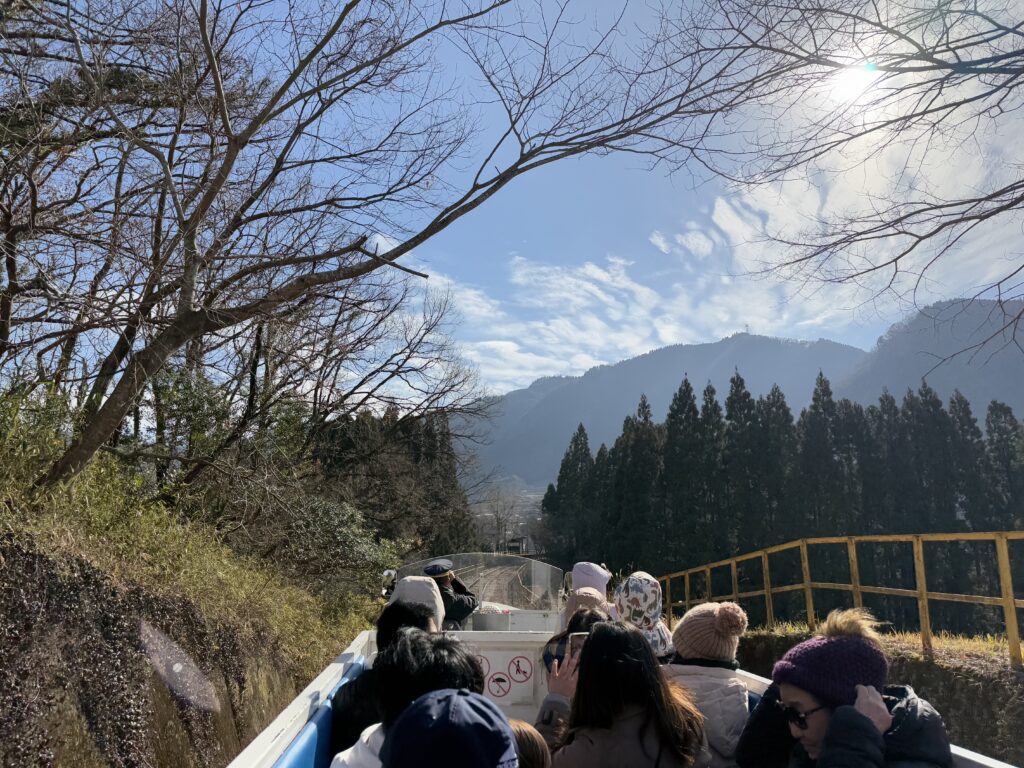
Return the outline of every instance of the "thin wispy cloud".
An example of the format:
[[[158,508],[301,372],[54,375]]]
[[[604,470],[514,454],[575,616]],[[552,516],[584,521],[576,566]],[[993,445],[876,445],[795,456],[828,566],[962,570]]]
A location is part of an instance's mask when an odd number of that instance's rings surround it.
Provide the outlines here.
[[[459,333],[466,357],[478,366],[485,382],[497,393],[525,386],[545,375],[579,375],[595,365],[614,363],[668,344],[710,342],[740,331],[805,339],[842,338],[850,327],[865,323],[880,330],[913,307],[902,294],[878,292],[878,285],[785,281],[772,274],[759,274],[767,265],[779,263],[779,245],[765,239],[770,227],[797,227],[807,223],[800,206],[817,203],[818,192],[792,188],[770,194],[717,197],[702,222],[689,221],[677,231],[654,230],[629,258],[611,254],[575,265],[554,264],[520,252],[507,258],[500,280],[487,289],[450,281],[453,301],[466,320]],[[980,264],[964,259],[940,266],[919,289],[918,301],[933,301],[962,294],[1006,266],[999,258]]]

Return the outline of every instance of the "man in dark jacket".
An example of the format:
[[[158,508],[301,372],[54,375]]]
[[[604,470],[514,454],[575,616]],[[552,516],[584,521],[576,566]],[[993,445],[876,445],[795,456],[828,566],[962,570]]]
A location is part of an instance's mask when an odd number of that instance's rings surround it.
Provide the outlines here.
[[[435,580],[440,591],[445,611],[443,630],[462,630],[466,619],[479,607],[480,603],[476,597],[452,571],[453,565],[451,561],[446,559],[439,559],[430,562],[424,569],[424,573]]]

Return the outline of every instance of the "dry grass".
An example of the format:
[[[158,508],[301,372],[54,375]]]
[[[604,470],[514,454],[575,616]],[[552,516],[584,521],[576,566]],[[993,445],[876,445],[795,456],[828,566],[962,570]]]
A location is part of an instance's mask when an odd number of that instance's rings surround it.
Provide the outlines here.
[[[1010,672],[1008,641],[1004,636],[989,635],[965,636],[945,632],[933,633],[933,662],[947,666],[967,666],[979,671],[992,672]],[[920,633],[891,631],[885,633],[883,629],[883,642],[889,655],[921,660],[925,659]],[[760,635],[777,637],[804,638],[811,636],[813,632],[805,623],[781,623],[772,629],[758,628],[750,630],[748,634],[754,636]]]
[[[330,605],[285,579],[266,563],[242,558],[220,543],[213,529],[180,519],[162,505],[143,498],[132,480],[124,475],[112,461],[97,460],[74,484],[42,500],[29,501],[15,493],[4,493],[8,504],[0,506],[0,528],[31,537],[36,547],[46,554],[80,557],[106,574],[114,583],[124,587],[137,586],[156,595],[188,598],[211,623],[225,625],[246,638],[269,638],[280,650],[286,663],[299,679],[309,679],[348,644],[360,630],[367,628],[377,608],[369,598],[352,597],[345,605]]]

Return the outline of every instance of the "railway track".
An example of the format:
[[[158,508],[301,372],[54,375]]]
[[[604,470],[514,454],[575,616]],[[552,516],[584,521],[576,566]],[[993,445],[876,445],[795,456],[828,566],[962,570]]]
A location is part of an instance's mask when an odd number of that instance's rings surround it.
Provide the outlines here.
[[[516,587],[520,584],[519,571],[522,566],[499,566],[495,567],[477,569],[473,575],[460,576],[469,588],[480,600],[511,605],[520,605],[518,598]]]
[[[481,601],[497,603],[523,609],[546,609],[551,605],[544,605],[542,597],[535,593],[524,581],[524,574],[527,573],[528,565],[512,565],[510,566],[482,567],[472,567],[459,572],[459,576],[467,586]]]

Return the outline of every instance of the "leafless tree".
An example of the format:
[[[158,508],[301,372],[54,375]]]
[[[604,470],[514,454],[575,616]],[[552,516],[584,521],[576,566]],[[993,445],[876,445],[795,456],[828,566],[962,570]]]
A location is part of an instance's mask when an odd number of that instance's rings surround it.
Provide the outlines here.
[[[518,497],[514,489],[504,486],[499,483],[491,483],[484,492],[482,498],[474,505],[474,509],[481,540],[490,542],[495,552],[507,551],[510,535],[516,532]]]
[[[1024,208],[1024,159],[1008,136],[1021,132],[1020,111],[1024,101],[1024,24],[1019,3],[1002,0],[886,0],[708,0],[695,10],[664,14],[678,50],[717,50],[730,52],[720,89],[738,96],[719,113],[717,135],[730,128],[732,139],[703,147],[701,160],[715,171],[746,186],[803,178],[819,187],[844,174],[861,173],[865,190],[856,204],[832,207],[826,214],[808,210],[806,230],[768,233],[787,250],[772,267],[788,276],[815,281],[853,283],[914,297],[926,278],[955,259],[968,260],[986,234],[1018,221]],[[979,280],[977,296],[994,297],[1004,310],[999,336],[1015,331],[1024,319],[1024,267],[1019,250],[1002,243],[1007,269],[994,279]],[[954,159],[983,171],[950,179]],[[871,183],[879,174],[885,177],[882,186]]]
[[[385,273],[372,280],[353,281],[334,294],[313,296],[287,316],[238,326],[202,338],[190,356],[201,364],[193,370],[184,354],[172,359],[134,406],[132,440],[106,449],[127,459],[145,458],[160,463],[159,481],[186,487],[214,469],[220,475],[257,470],[261,475],[274,467],[280,454],[276,421],[283,417],[301,418],[301,427],[289,428],[288,472],[308,456],[330,425],[366,409],[379,413],[392,409],[397,415],[395,424],[436,414],[469,419],[485,416],[486,406],[474,370],[463,364],[450,336],[449,297],[416,290],[409,280]],[[173,477],[166,473],[174,465]]]
[[[634,31],[612,16],[592,26],[588,8],[575,9],[565,0],[516,6],[508,0],[348,2],[336,7],[305,0],[278,3],[94,0],[61,4],[24,0],[4,21],[4,102],[37,105],[52,95],[43,130],[36,128],[0,177],[0,227],[6,222],[5,278],[0,287],[0,364],[7,379],[60,385],[81,411],[73,440],[38,483],[45,487],[73,477],[115,434],[157,375],[178,354],[191,369],[219,338],[255,339],[256,328],[271,329],[383,269],[411,270],[399,260],[525,173],[564,158],[619,150],[684,158],[706,141],[710,118],[732,95],[714,96],[717,75],[732,52],[707,49],[674,56],[665,27]]]

